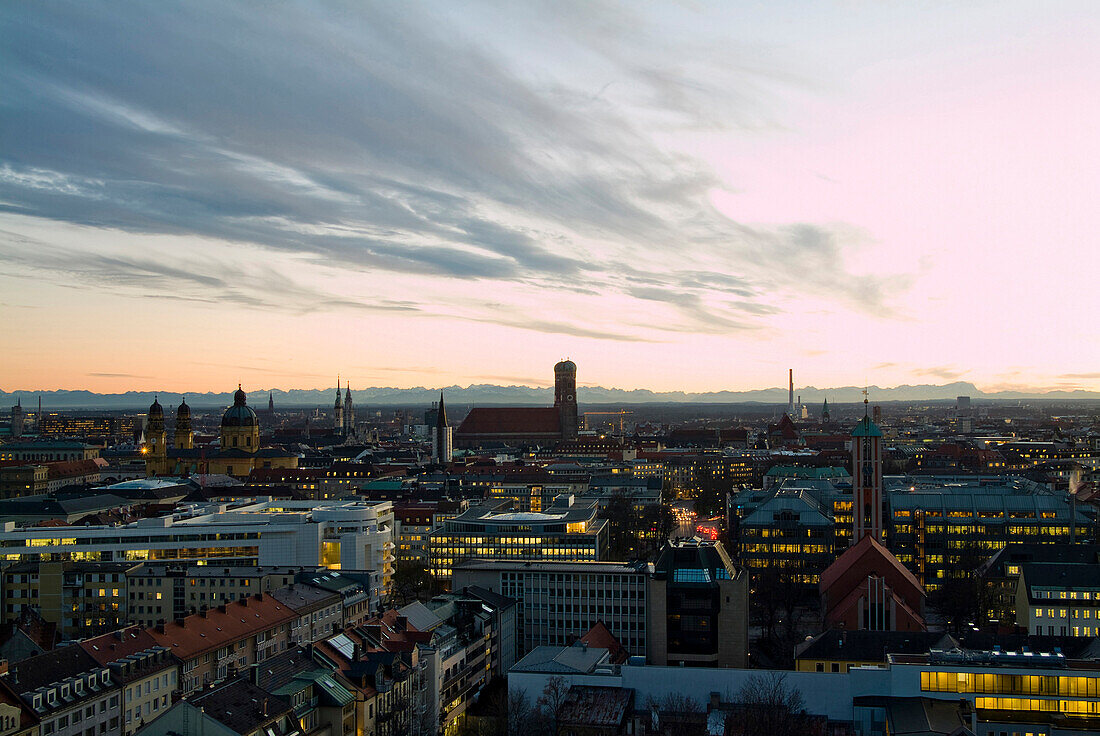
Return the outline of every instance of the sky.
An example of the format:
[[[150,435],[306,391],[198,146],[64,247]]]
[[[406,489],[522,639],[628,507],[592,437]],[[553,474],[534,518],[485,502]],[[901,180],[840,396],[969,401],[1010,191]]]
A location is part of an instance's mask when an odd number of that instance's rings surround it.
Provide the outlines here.
[[[1054,2],[607,2],[533,1],[516,3],[61,2],[0,4],[0,345],[0,389],[191,390],[330,387],[338,373],[356,386],[551,385],[553,363],[567,356],[577,363],[579,384],[686,391],[739,390],[785,385],[788,366],[801,386],[970,382],[985,390],[1100,389],[1100,337],[1097,330],[1100,223],[1100,18],[1094,0]]]

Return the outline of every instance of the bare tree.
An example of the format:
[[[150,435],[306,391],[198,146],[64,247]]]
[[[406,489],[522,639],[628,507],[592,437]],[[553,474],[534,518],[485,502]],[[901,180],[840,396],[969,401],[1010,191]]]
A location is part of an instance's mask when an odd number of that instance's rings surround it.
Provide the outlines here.
[[[771,671],[767,674],[755,675],[746,682],[738,693],[735,703],[741,707],[727,719],[727,733],[764,734],[768,736],[800,736],[807,733],[810,720],[806,714],[804,701],[800,691],[786,682],[788,675],[784,672]]]
[[[569,683],[560,675],[549,678],[543,692],[536,701],[538,707],[537,718],[539,730],[547,734],[556,735],[558,730],[558,714],[562,706],[566,701],[570,687]]]
[[[525,689],[513,688],[508,691],[506,705],[506,736],[527,736],[532,728],[534,717],[534,710]]]

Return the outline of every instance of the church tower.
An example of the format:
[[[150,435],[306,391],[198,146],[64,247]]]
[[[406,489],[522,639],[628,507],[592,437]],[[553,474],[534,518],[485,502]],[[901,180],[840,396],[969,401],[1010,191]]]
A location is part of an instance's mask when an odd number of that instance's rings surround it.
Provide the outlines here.
[[[436,422],[432,430],[432,463],[440,465],[444,465],[451,462],[453,458],[453,430],[447,419],[442,390],[436,416]]]
[[[193,435],[191,425],[191,411],[184,397],[180,405],[177,410],[176,423],[174,433],[174,445],[176,449],[193,449]]]
[[[146,434],[146,471],[148,476],[154,476],[166,472],[167,461],[166,457],[167,451],[167,439],[163,409],[156,396],[147,413]]]
[[[570,360],[565,360],[556,364],[554,368],[555,378],[555,407],[559,413],[560,424],[563,439],[567,440],[576,438],[578,434],[579,422],[576,389],[576,364]]]
[[[866,413],[867,400],[865,399],[865,415],[852,432],[853,482],[853,546],[865,536],[872,536],[877,542],[882,542],[883,521],[882,516],[883,481],[882,452],[883,433]]]
[[[275,411],[274,407],[273,398],[273,394],[269,391],[268,414],[273,417]]]
[[[824,399],[821,417],[821,424],[828,424],[830,421],[830,415],[827,398]]]
[[[355,413],[352,395],[350,389],[350,381],[348,381],[344,402],[344,420],[345,434],[351,436],[355,436]]]
[[[343,434],[344,430],[344,422],[343,407],[338,377],[335,402],[334,407],[334,426],[333,424],[334,433],[338,435]]]

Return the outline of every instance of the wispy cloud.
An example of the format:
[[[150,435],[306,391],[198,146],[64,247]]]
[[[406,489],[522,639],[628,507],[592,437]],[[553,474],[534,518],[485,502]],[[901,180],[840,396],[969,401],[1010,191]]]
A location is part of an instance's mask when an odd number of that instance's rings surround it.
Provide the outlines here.
[[[708,70],[667,68],[642,52],[641,38],[661,38],[656,25],[620,7],[608,12],[636,33],[594,43],[604,12],[583,10],[569,31],[629,83],[628,104],[611,104],[588,91],[534,78],[505,57],[441,26],[436,17],[406,6],[361,5],[261,12],[219,3],[181,5],[8,4],[0,12],[7,31],[0,72],[7,102],[0,112],[8,145],[0,156],[0,211],[132,233],[186,235],[258,247],[318,267],[472,282],[515,283],[542,290],[547,300],[561,289],[659,303],[674,311],[664,330],[716,333],[758,328],[780,309],[770,303],[777,294],[809,292],[876,315],[890,315],[889,294],[906,286],[902,279],[863,279],[845,269],[843,253],[858,237],[849,227],[803,223],[761,229],[730,221],[709,203],[708,192],[719,184],[706,162],[667,151],[633,120],[639,112],[674,127],[715,128],[764,125],[753,100],[781,77],[727,53],[708,63],[724,67],[722,86]],[[0,257],[9,267],[42,268],[53,258],[57,280],[104,283],[164,298],[226,302],[257,309],[437,312],[432,307],[390,293],[368,301],[327,295],[275,267],[205,267],[182,253],[174,260],[80,249],[25,254],[7,247]],[[622,329],[590,329],[532,315],[514,304],[510,312],[469,317],[542,332],[605,340],[637,340]]]
[[[955,380],[965,375],[965,371],[958,370],[951,366],[937,366],[933,367],[915,368],[910,370],[910,373],[916,376],[928,376],[951,381]]]

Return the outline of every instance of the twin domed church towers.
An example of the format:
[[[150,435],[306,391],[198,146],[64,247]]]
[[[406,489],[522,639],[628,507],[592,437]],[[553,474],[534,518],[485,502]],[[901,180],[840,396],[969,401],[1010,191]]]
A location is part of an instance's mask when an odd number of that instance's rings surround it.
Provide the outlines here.
[[[298,457],[279,448],[261,448],[259,420],[255,411],[247,405],[247,396],[239,384],[232,405],[224,412],[220,425],[220,446],[216,449],[195,449],[191,421],[191,409],[184,398],[177,410],[173,448],[168,447],[163,407],[156,398],[147,413],[145,459],[147,476],[218,473],[245,478],[255,468],[296,468]]]

